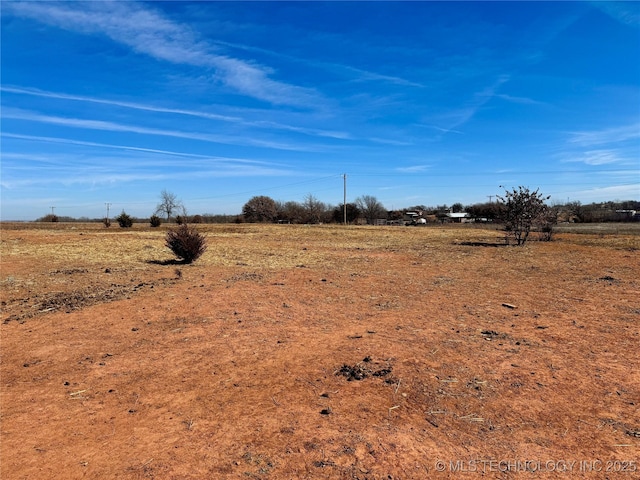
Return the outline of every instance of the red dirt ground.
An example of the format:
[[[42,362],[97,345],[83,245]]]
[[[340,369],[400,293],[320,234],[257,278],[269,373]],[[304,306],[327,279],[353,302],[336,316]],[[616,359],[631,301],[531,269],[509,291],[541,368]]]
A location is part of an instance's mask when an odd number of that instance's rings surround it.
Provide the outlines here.
[[[138,226],[129,231],[73,224],[50,226],[2,225],[1,289],[1,479],[259,479],[640,478],[640,236],[560,234],[554,242],[530,242],[524,247],[502,247],[501,232],[464,228],[254,226],[203,226],[210,248],[194,265],[177,265],[163,246],[164,231]]]

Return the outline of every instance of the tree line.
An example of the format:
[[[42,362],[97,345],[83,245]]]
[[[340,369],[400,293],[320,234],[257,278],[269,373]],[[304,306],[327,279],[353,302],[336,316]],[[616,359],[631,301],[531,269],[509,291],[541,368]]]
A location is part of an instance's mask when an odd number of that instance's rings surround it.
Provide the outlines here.
[[[401,224],[411,223],[407,216],[407,212],[418,213],[425,223],[442,223],[451,221],[450,213],[467,213],[467,220],[482,222],[504,222],[507,199],[503,196],[496,196],[496,201],[476,203],[466,206],[458,202],[451,205],[444,204],[435,206],[415,205],[395,210],[388,210],[375,196],[365,195],[356,198],[354,202],[336,205],[326,204],[309,193],[302,202],[290,201],[279,201],[267,196],[254,196],[245,203],[240,214],[229,215],[213,214],[203,214],[189,215],[183,203],[173,193],[163,190],[160,195],[160,201],[152,215],[146,218],[131,217],[124,211],[112,220],[122,219],[125,224],[148,222],[153,226],[159,226],[162,222],[189,223],[276,223],[309,224],[343,223],[354,224],[374,224],[378,222],[388,222]],[[546,204],[548,214],[558,222],[585,223],[640,221],[640,201],[618,201],[596,202],[584,205],[577,201]],[[108,218],[91,219],[86,217],[76,218],[49,214],[35,220],[39,222],[104,222],[106,226],[112,221]]]

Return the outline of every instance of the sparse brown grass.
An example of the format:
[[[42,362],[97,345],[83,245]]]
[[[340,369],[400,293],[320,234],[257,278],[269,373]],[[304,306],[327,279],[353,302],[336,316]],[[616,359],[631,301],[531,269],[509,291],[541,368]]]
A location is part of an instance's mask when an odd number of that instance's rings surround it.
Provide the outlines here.
[[[208,249],[195,264],[176,266],[163,242],[167,226],[136,225],[128,230],[81,224],[3,224],[0,247],[2,307],[0,373],[1,479],[49,478],[198,479],[206,478],[307,479],[459,478],[449,462],[479,460],[637,461],[640,450],[640,362],[636,353],[640,348],[640,272],[636,233],[559,234],[557,242],[530,242],[524,247],[506,247],[500,230],[474,227],[361,227],[273,225],[197,225],[208,238]],[[487,478],[531,476],[532,472],[487,471]],[[557,478],[557,472],[539,470],[535,479]],[[575,470],[570,478],[603,478]],[[437,472],[439,459],[448,467]]]

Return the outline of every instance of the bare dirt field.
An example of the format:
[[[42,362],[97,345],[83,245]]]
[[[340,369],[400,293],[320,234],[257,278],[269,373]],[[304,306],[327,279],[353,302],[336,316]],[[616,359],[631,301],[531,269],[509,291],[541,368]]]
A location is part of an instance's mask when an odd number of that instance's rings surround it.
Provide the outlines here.
[[[177,264],[164,246],[164,230],[136,224],[132,230],[86,224],[4,224],[1,233],[0,477],[4,479],[251,479],[640,478],[640,231],[560,233],[554,242],[530,242],[524,247],[504,246],[503,234],[495,230],[457,227],[378,227],[223,225],[198,227],[208,235],[208,251],[192,265]]]

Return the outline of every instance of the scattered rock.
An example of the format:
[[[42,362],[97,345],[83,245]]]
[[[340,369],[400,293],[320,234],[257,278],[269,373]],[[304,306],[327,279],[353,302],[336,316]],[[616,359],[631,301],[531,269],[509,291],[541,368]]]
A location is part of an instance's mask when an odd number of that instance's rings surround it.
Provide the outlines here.
[[[491,330],[484,330],[480,332],[482,333],[480,334],[491,337],[495,337],[499,336],[499,333],[495,331]]]
[[[357,380],[362,380],[367,377],[368,374],[367,371],[357,364],[353,366],[350,366],[345,364],[339,369],[338,374],[346,377],[348,381]]]

